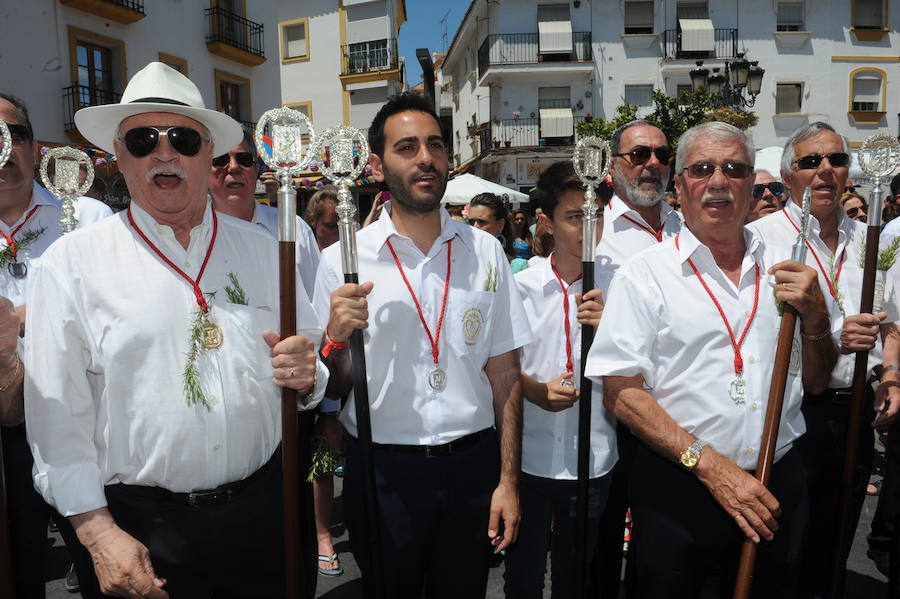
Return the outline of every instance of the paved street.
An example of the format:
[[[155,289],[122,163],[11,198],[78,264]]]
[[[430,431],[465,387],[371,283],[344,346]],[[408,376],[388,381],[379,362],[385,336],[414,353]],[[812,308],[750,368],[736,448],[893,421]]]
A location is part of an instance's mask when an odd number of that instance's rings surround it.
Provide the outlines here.
[[[869,529],[869,524],[876,506],[876,497],[867,497],[850,558],[846,599],[875,599],[887,596],[886,579],[877,571],[872,563],[865,555],[865,537]],[[339,553],[346,573],[338,578],[319,577],[317,597],[324,599],[359,599],[362,595],[359,573],[349,551],[348,535],[344,529],[340,497],[337,497],[333,530],[336,537],[336,549]],[[64,578],[68,565],[66,550],[58,536],[54,535],[54,545],[51,555],[51,566],[48,573],[47,594],[48,599],[76,599],[81,594],[69,593],[64,589]],[[491,570],[487,599],[499,599],[503,598],[502,585],[502,567]],[[336,493],[340,493],[342,479],[336,478]],[[544,597],[550,597],[548,588]]]

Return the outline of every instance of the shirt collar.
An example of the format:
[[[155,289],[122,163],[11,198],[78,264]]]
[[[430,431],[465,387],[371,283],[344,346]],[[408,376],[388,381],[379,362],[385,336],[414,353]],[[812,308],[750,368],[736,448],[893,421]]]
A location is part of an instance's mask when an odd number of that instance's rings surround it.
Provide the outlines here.
[[[844,245],[850,237],[850,233],[852,230],[852,224],[851,220],[847,215],[842,206],[837,209],[837,228],[839,236],[838,245],[840,247]],[[795,225],[799,227],[800,221],[802,218],[802,207],[790,198],[783,209],[789,214]],[[821,227],[817,218],[812,214],[810,214],[810,223],[809,230],[810,236],[821,241]]]
[[[144,234],[155,243],[176,243],[173,230],[170,226],[158,223],[152,216],[137,203],[133,201],[129,204],[135,222]],[[207,243],[211,235],[212,229],[212,199],[208,196],[201,223],[193,228],[190,233],[189,252],[197,242]]]
[[[452,239],[459,239],[474,254],[474,241],[470,225],[453,220],[447,211],[441,206],[438,207],[441,227],[441,231],[432,249]],[[411,242],[408,237],[398,233],[390,216],[393,200],[384,203],[379,219],[370,226],[375,228],[376,247],[378,252],[383,249],[387,241],[393,237]]]
[[[708,247],[706,246],[695,237],[687,226],[681,228],[680,232],[676,237],[679,241],[679,245],[677,249],[680,263],[684,263],[693,256],[694,252],[701,251],[712,260],[712,254]],[[760,238],[751,230],[745,227],[743,232],[746,248],[745,256],[748,255],[752,256],[755,262],[760,262],[763,257],[763,246]]]
[[[634,219],[646,227],[651,228],[639,213],[628,206],[619,196],[614,194],[607,208],[610,217],[614,220],[624,216]],[[663,227],[671,216],[675,211],[669,204],[662,200],[659,202],[660,214],[660,221]]]
[[[33,182],[33,193],[28,207],[26,212],[36,205],[44,205],[56,207],[60,207],[62,202],[58,199],[48,190],[41,186],[37,182]]]

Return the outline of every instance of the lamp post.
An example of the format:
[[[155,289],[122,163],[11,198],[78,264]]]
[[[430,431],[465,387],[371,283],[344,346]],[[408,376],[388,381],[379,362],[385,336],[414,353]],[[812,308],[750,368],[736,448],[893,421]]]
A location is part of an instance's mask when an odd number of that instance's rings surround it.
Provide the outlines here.
[[[703,61],[696,61],[697,68],[689,72],[694,91],[701,90],[709,92],[712,97],[713,104],[718,107],[729,106],[739,110],[748,107],[754,106],[757,97],[761,90],[761,84],[765,70],[758,66],[758,61],[750,61],[746,60],[743,53],[738,53],[737,58],[724,64],[724,72],[720,73],[720,67],[713,67],[711,76],[709,70],[703,67]]]

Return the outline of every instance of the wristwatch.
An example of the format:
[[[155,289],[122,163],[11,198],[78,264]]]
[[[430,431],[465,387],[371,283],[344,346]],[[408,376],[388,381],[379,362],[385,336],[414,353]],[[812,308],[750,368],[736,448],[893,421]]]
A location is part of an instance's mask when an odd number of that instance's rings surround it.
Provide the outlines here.
[[[680,462],[687,470],[693,470],[699,461],[703,448],[708,444],[698,439],[697,439],[684,451],[680,454]]]

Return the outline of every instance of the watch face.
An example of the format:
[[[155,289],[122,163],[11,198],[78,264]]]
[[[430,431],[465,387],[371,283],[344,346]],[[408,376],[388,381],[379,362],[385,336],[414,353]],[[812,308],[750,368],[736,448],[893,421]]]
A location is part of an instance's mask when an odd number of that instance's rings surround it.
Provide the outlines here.
[[[682,454],[681,459],[681,463],[687,468],[691,468],[695,467],[699,460],[699,453],[689,450]]]

